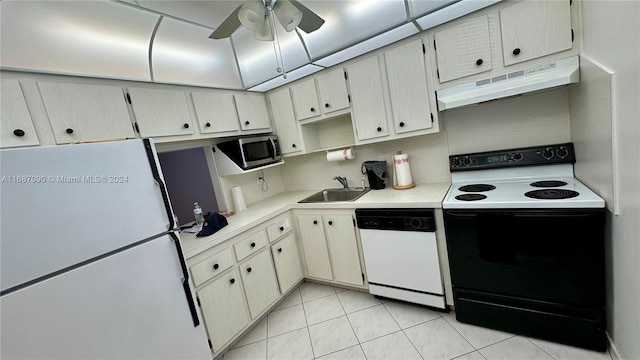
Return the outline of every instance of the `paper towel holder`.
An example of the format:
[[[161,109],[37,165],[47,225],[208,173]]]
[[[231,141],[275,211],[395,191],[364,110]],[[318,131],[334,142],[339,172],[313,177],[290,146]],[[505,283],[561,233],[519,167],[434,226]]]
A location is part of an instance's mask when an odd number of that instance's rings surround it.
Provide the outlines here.
[[[393,179],[394,185],[393,183],[393,188],[397,190],[401,190],[414,188],[416,186],[415,182],[405,185],[399,185],[397,184],[396,171],[395,161],[394,160],[393,169]],[[402,151],[397,151],[396,154],[398,155],[402,154]]]

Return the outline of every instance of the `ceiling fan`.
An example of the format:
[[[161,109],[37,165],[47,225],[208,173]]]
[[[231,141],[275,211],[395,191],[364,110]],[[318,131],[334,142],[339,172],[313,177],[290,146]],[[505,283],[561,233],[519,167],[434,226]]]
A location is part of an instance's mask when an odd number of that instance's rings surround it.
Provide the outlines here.
[[[271,22],[275,22],[273,14],[288,33],[297,27],[307,33],[310,33],[320,28],[325,21],[319,16],[296,0],[249,0],[236,8],[209,37],[212,39],[221,39],[229,37],[241,24],[246,28],[254,32],[254,39],[269,41],[273,40],[275,28]]]

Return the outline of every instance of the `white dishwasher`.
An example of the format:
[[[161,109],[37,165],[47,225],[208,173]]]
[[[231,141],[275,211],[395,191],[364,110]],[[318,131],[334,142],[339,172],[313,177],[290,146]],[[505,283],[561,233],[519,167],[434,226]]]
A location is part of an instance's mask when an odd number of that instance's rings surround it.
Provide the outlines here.
[[[446,310],[445,298],[437,247],[435,218],[433,209],[356,209],[355,213],[360,234],[370,293],[379,296],[411,302]]]

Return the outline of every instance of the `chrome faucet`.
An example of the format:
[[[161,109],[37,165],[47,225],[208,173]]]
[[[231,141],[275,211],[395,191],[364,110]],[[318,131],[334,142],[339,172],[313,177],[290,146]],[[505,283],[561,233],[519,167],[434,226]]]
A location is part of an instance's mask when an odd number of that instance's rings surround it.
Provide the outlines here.
[[[332,180],[336,180],[338,181],[342,184],[344,188],[348,188],[348,182],[346,177],[337,176],[332,178],[334,179]]]

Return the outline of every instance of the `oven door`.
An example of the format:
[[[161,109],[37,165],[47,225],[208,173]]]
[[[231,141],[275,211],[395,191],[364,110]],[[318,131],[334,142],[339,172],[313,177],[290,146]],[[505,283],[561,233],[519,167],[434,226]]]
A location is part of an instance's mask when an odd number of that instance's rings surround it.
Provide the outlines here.
[[[604,212],[600,210],[520,210],[516,211],[494,210],[448,210],[444,212],[446,234],[452,281],[454,289],[477,291],[503,296],[509,296],[567,305],[594,306],[604,306]]]

